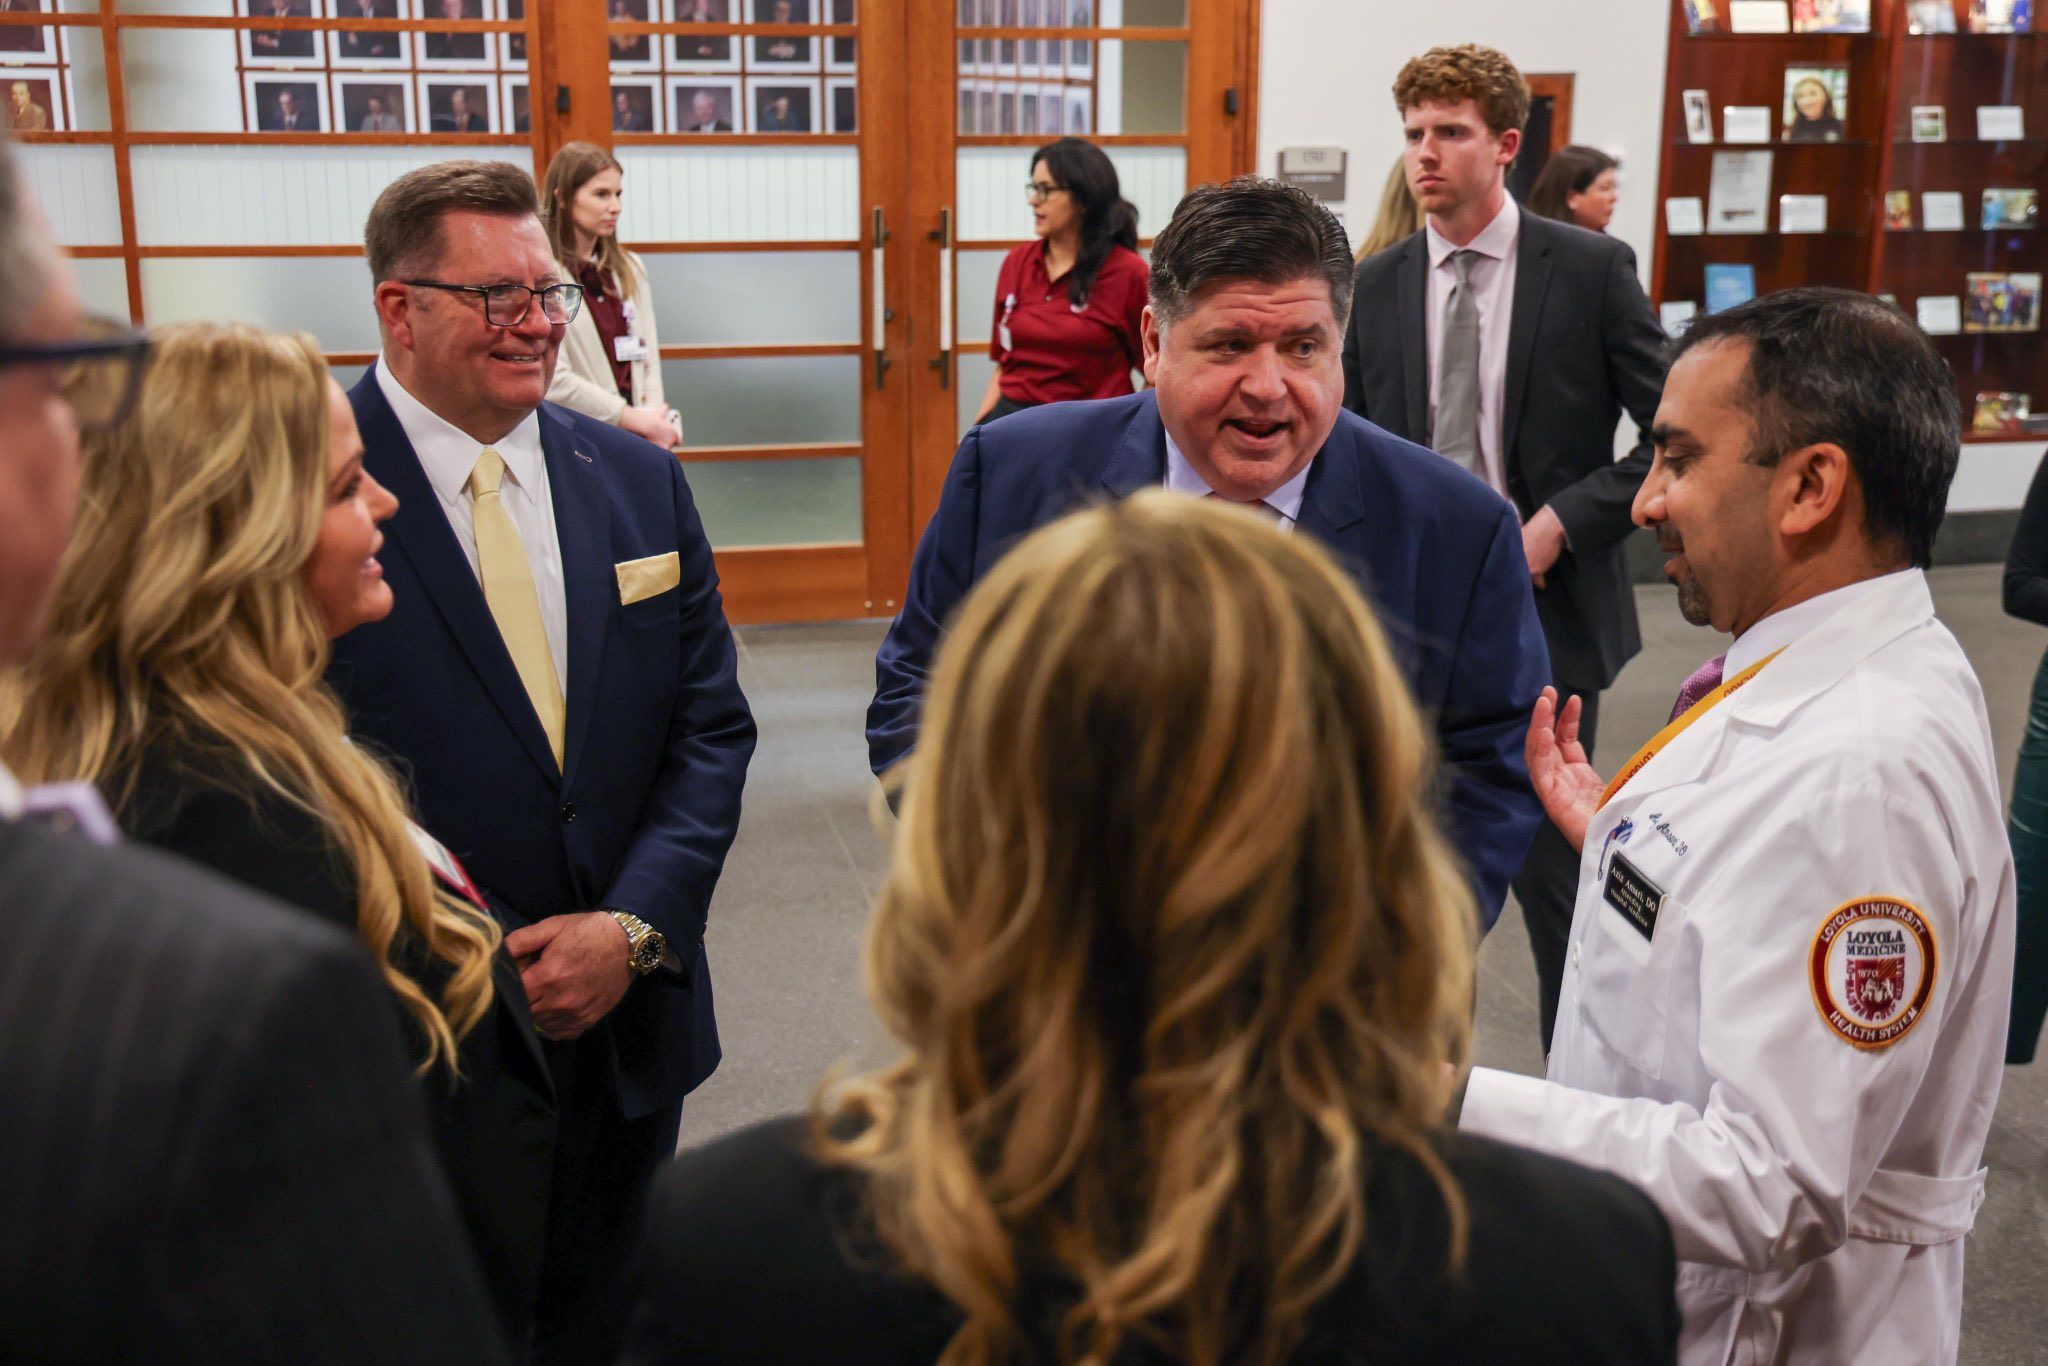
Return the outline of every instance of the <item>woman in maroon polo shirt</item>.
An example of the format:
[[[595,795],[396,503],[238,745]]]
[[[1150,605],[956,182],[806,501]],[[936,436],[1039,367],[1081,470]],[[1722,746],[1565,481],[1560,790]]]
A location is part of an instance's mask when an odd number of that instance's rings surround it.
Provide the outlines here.
[[[1078,138],[1061,138],[1034,153],[1029,190],[1037,241],[1016,248],[1005,260],[998,275],[990,355],[996,366],[976,420],[981,423],[1040,403],[1114,397],[1133,393],[1131,372],[1142,365],[1141,319],[1147,296],[1148,268],[1137,252],[1136,208],[1122,198],[1116,170],[1102,150]]]

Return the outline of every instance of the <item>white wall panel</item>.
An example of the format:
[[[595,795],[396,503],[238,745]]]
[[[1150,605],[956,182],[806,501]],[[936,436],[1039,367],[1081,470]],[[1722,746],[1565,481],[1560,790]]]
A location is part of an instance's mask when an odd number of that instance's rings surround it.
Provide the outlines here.
[[[67,246],[119,246],[121,241],[118,200],[112,147],[54,144],[22,144],[15,151],[60,242]]]
[[[855,240],[862,234],[858,149],[840,146],[816,148],[766,146],[730,148],[684,148],[650,147],[621,149],[624,195],[621,241],[752,241]]]
[[[1001,147],[968,147],[957,152],[956,188],[957,236],[965,240],[1021,240],[1033,236],[1031,211],[1022,189],[1030,174],[1029,149]],[[1123,195],[1139,209],[1139,236],[1151,237],[1163,228],[1186,190],[1186,153],[1179,147],[1112,146],[1104,149],[1116,167]]]
[[[269,245],[284,246],[342,245],[360,243],[363,223],[377,194],[394,179],[412,169],[453,156],[478,156],[509,161],[531,170],[531,155],[520,148],[176,146],[144,146],[131,149],[139,244],[147,246]]]

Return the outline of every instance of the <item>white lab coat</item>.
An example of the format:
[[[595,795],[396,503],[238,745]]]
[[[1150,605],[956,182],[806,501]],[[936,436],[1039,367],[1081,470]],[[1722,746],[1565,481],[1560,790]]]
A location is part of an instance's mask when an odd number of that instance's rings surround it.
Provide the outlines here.
[[[1913,571],[1881,579],[1800,637],[1660,751],[1589,825],[1548,1081],[1479,1069],[1468,1089],[1460,1126],[1585,1162],[1637,1182],[1670,1219],[1680,1260],[1682,1362],[1921,1366],[1956,1360],[1963,1292],[1963,1241],[1983,1196],[1982,1153],[1997,1097],[2013,958],[2014,884],[1982,691],[1958,644],[1936,619],[1923,574]],[[1932,993],[1905,1033],[1877,1048],[1850,1043],[1825,1017],[1809,970],[1829,912],[1859,897],[1897,898],[1920,911],[1935,943]],[[1649,938],[1607,902],[1617,853],[1664,895]]]

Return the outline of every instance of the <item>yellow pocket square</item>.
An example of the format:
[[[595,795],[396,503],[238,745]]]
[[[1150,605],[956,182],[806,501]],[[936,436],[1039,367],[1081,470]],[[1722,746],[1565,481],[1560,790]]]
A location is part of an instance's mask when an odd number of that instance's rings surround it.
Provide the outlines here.
[[[649,598],[677,587],[680,580],[679,552],[673,551],[615,565],[621,605],[628,605]]]

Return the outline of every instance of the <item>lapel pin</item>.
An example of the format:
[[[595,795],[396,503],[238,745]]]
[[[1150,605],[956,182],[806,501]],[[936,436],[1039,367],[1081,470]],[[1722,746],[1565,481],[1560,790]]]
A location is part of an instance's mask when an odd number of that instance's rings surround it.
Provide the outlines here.
[[[591,456],[578,447],[574,453],[586,464],[594,463]]]

